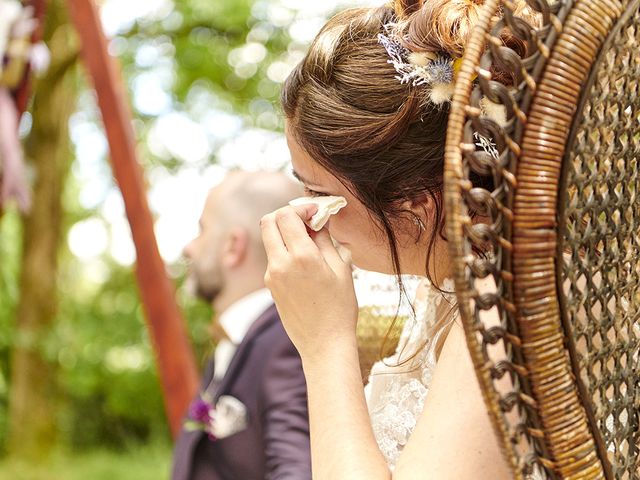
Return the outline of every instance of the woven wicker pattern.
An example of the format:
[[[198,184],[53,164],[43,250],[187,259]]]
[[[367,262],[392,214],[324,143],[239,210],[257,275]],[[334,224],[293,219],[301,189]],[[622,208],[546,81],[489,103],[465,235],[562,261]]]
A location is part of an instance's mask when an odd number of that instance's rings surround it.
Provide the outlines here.
[[[640,407],[640,170],[640,58],[636,50],[640,44],[640,10],[636,9],[616,35],[610,47],[604,53],[586,100],[567,166],[566,177],[567,192],[560,224],[565,226],[563,237],[564,249],[572,253],[563,255],[561,278],[565,310],[573,338],[581,379],[592,402],[592,410],[616,479],[639,478],[640,420],[638,416]]]
[[[621,4],[616,2],[587,0],[576,4],[563,24],[563,30],[553,48],[544,73],[539,81],[522,141],[522,151],[517,168],[518,188],[514,199],[513,272],[516,291],[517,321],[539,415],[542,421],[546,444],[554,464],[553,470],[562,478],[604,479],[608,464],[602,462],[602,455],[578,387],[565,343],[565,333],[562,325],[556,285],[557,215],[559,180],[568,135],[574,119],[574,112],[590,70],[602,45],[621,13]]]
[[[600,346],[587,355],[594,342],[590,334],[603,328],[606,337],[625,306],[637,313],[638,241],[637,170],[638,144],[638,94],[637,45],[630,49],[637,32],[623,15],[624,9],[637,15],[638,1],[590,0],[528,3],[541,16],[537,29],[512,15],[509,1],[488,0],[467,48],[453,98],[446,149],[445,192],[450,247],[456,270],[456,289],[467,340],[492,421],[517,479],[525,478],[534,469],[544,469],[549,478],[593,479],[614,478],[639,478],[636,465],[638,398],[637,332],[630,333],[638,314],[628,313],[614,348],[600,333]],[[574,225],[566,231],[585,241],[566,257],[567,282],[558,279],[557,258],[562,258],[558,230],[558,196],[573,192],[567,211]],[[580,100],[601,50],[612,49],[601,67],[600,90],[594,89],[581,132],[573,136],[575,118],[580,119]],[[569,189],[560,181],[564,158],[573,138],[586,145],[580,160],[573,156],[578,179]],[[584,353],[577,356],[566,333],[574,327],[562,318],[562,284],[576,302],[577,319],[591,318],[575,324],[577,350]],[[482,116],[481,96],[506,106],[508,124],[501,126]],[[529,44],[528,57],[522,59],[497,39],[505,27]],[[511,90],[491,80],[490,67],[497,64],[510,69],[518,89]],[[497,159],[474,149],[474,131],[494,140],[499,155]],[[608,261],[617,268],[614,279],[594,281],[597,267]],[[493,190],[473,187],[474,174],[493,176]],[[496,286],[479,295],[478,279],[490,278]],[[487,309],[499,312],[499,325],[485,324]],[[620,18],[629,23],[612,42],[609,38]],[[594,302],[614,313],[605,317],[593,309]],[[582,283],[587,284],[594,299],[585,303]],[[581,275],[575,257],[594,271]],[[501,9],[505,18],[495,25],[491,16]],[[575,379],[592,375],[588,389]],[[576,209],[581,200],[592,209],[586,213]],[[624,400],[602,401],[602,390],[608,398],[623,396]],[[472,253],[479,250],[489,251],[485,259]],[[610,381],[598,375],[609,367]],[[601,159],[587,160],[597,149]],[[622,163],[613,153],[624,151]],[[610,97],[609,107],[600,104]]]

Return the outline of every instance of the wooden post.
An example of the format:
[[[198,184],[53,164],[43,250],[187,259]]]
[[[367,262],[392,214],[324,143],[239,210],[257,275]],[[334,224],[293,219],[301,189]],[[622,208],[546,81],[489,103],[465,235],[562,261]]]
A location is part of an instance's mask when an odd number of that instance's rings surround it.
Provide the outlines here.
[[[108,54],[107,42],[102,29],[98,11],[92,0],[68,0],[71,17],[80,36],[83,60],[93,81],[110,148],[113,173],[122,193],[137,255],[136,274],[148,325],[156,354],[169,424],[174,438],[179,433],[181,420],[190,401],[198,390],[198,377],[193,354],[186,332],[185,325],[175,299],[175,291],[167,276],[155,239],[152,216],[148,206],[141,168],[136,159],[134,134],[124,86],[116,60]]]

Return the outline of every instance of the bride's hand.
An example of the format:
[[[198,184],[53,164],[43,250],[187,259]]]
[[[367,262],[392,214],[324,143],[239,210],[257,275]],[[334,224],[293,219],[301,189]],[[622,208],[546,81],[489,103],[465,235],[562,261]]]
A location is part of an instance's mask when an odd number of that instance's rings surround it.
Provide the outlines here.
[[[322,356],[328,347],[334,348],[338,344],[355,345],[355,330],[358,311],[350,265],[343,260],[334,245],[326,228],[318,232],[308,231],[303,220],[308,220],[318,209],[313,205],[304,205],[297,207],[287,206],[263,217],[261,221],[262,234],[268,260],[265,282],[272,293],[285,329],[304,360]]]

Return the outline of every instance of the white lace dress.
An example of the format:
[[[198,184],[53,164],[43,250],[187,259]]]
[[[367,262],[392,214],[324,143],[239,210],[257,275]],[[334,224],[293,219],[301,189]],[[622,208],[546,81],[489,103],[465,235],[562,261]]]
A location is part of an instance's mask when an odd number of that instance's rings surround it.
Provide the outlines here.
[[[430,339],[430,328],[439,318],[448,317],[447,321],[455,320],[458,312],[456,308],[452,308],[456,301],[454,293],[443,293],[434,288],[424,280],[423,289],[418,289],[418,298],[414,301],[415,319],[406,320],[396,351],[393,355],[375,363],[372,368],[365,390],[365,394],[373,430],[379,447],[392,471],[401,452],[408,441],[422,412],[436,362],[435,347],[438,343],[439,334]],[[536,469],[526,480],[547,480],[547,475]],[[442,288],[443,292],[454,292],[454,280],[448,279],[443,282]]]
[[[405,323],[396,351],[393,355],[375,363],[372,368],[365,390],[373,430],[380,449],[391,469],[395,468],[395,463],[414,429],[422,411],[436,361],[434,347],[437,343],[438,338],[428,339],[429,328],[436,320],[446,316],[453,318],[458,309],[452,308],[455,303],[455,294],[444,294],[427,284],[423,294],[414,303],[415,319],[408,319]],[[441,288],[446,292],[454,292],[453,280],[446,279]]]

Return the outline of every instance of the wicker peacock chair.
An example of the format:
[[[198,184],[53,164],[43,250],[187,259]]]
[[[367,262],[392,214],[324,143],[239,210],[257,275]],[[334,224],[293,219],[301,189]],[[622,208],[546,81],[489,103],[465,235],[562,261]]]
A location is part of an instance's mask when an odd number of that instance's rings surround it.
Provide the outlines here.
[[[527,478],[533,471],[557,479],[640,479],[640,0],[528,0],[530,8],[542,15],[537,29],[511,14],[513,6],[508,0],[487,0],[462,62],[451,109],[446,151],[446,202],[450,248],[454,257],[456,287],[467,340],[488,410],[505,455],[517,479]],[[507,122],[501,126],[483,115],[480,100],[485,97],[506,107]],[[498,39],[504,27],[529,45],[526,59],[518,56]],[[490,64],[508,68],[516,79],[517,90],[491,80]],[[475,148],[474,131],[495,142],[497,156]],[[493,190],[472,187],[470,177],[475,173],[493,175]],[[489,276],[495,280],[495,292],[478,294],[475,280]],[[483,310],[499,311],[500,325],[485,325]],[[491,20],[500,9],[505,13],[498,25]],[[472,253],[481,248],[489,253],[480,257]]]

